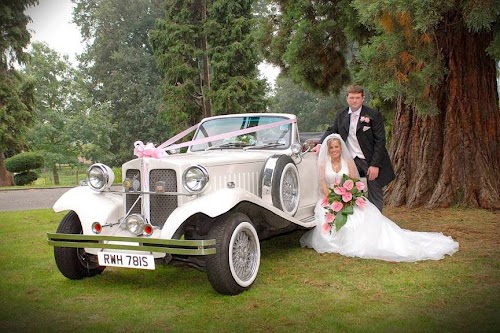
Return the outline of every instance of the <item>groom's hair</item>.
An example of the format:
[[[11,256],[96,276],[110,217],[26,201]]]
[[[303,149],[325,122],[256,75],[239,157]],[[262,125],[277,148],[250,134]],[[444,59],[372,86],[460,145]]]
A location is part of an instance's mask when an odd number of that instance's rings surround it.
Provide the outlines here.
[[[363,97],[364,95],[364,90],[361,86],[357,85],[349,85],[347,88],[346,92],[346,96],[350,93],[356,94],[361,93]]]

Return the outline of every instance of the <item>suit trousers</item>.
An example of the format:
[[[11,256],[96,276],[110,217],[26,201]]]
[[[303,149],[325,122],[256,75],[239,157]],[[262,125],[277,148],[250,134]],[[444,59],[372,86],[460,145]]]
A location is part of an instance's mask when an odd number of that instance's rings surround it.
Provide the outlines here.
[[[368,180],[367,173],[369,166],[365,159],[363,159],[356,157],[354,160],[361,177],[367,177],[368,193],[368,200],[372,203],[378,208],[380,212],[382,212],[384,203],[383,188],[380,184],[377,179],[372,181]]]

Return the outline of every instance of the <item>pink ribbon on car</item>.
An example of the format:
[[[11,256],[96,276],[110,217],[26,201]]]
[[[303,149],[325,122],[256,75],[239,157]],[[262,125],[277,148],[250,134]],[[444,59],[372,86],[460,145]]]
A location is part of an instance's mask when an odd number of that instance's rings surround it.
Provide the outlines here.
[[[269,124],[256,126],[240,130],[225,133],[200,139],[190,141],[178,144],[171,144],[173,143],[196,129],[199,124],[193,126],[169,139],[156,148],[153,143],[147,143],[145,146],[142,141],[136,141],[134,144],[134,154],[138,157],[144,157],[161,158],[167,156],[166,150],[172,150],[193,145],[201,144],[215,141],[240,135],[242,135],[262,130],[276,127],[296,122],[296,119],[286,119],[286,120],[275,122]]]
[[[163,149],[159,147],[155,147],[153,143],[147,143],[146,145],[141,141],[136,141],[134,144],[134,155],[141,158],[142,157],[161,158],[168,155]]]

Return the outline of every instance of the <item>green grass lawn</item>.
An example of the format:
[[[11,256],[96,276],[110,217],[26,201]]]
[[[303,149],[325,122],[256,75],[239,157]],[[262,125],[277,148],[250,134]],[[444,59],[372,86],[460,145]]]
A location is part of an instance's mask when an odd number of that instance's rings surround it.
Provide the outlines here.
[[[444,260],[412,263],[396,263],[348,258],[333,254],[319,254],[312,250],[300,248],[298,241],[303,232],[299,231],[262,242],[262,261],[258,278],[251,289],[237,296],[221,296],[212,289],[204,273],[188,267],[160,266],[154,271],[108,268],[100,276],[77,281],[68,280],[59,273],[53,260],[53,248],[46,244],[46,231],[54,232],[63,215],[47,210],[0,213],[0,332],[289,332],[498,332],[500,328],[500,213],[483,210],[447,209],[436,210],[394,208],[386,210],[386,214],[404,228],[422,231],[440,231],[460,242],[460,251]]]

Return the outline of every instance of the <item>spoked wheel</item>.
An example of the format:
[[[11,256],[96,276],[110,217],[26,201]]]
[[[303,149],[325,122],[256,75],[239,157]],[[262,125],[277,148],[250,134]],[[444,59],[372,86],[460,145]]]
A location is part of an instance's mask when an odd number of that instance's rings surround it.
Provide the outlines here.
[[[299,174],[296,165],[290,157],[286,155],[281,155],[277,161],[275,170],[276,174],[273,176],[271,194],[272,192],[272,197],[273,205],[287,213],[293,216],[296,213],[299,206],[300,191],[299,182]]]
[[[213,288],[219,293],[231,295],[236,295],[250,288],[256,279],[260,263],[260,244],[257,233],[250,219],[244,214],[236,212],[231,212],[218,218],[214,223],[208,235],[209,239],[216,239],[216,254],[207,256],[206,261],[206,270],[208,278]]]
[[[81,279],[85,277],[90,277],[101,273],[106,268],[103,266],[99,266],[98,263],[97,256],[86,253],[83,248],[54,247],[54,255],[57,267],[63,275],[69,279]],[[74,211],[70,211],[61,221],[57,230],[57,233],[70,234],[81,234],[82,230],[81,223],[78,216]]]

